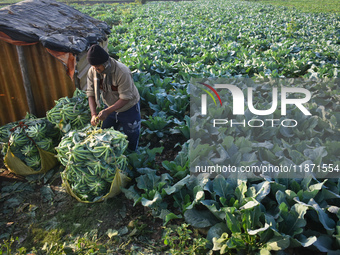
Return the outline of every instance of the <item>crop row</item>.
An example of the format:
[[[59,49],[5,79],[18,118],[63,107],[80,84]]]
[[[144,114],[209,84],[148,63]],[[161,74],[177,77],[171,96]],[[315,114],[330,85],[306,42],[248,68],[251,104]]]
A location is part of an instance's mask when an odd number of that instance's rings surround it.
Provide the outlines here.
[[[80,10],[112,25],[112,32],[109,36],[109,53],[130,67],[142,98],[143,120],[142,145],[139,153],[128,155],[129,161],[137,171],[135,184],[124,190],[125,195],[133,201],[151,209],[155,217],[163,219],[165,224],[181,219],[195,227],[209,229],[207,238],[210,242],[210,248],[221,253],[240,251],[247,253],[258,252],[264,254],[289,248],[304,247],[335,255],[339,248],[339,224],[340,192],[338,179],[317,179],[313,177],[283,179],[265,176],[256,176],[252,179],[234,178],[227,179],[220,175],[214,179],[189,174],[190,161],[213,159],[217,154],[224,163],[250,165],[259,163],[282,164],[295,163],[339,164],[339,101],[340,89],[337,81],[339,65],[340,39],[340,17],[335,14],[309,14],[286,8],[240,1],[216,0],[173,3],[150,3],[140,6],[118,6],[100,5],[91,7],[79,6]],[[312,99],[306,106],[313,116],[307,119],[298,109],[289,110],[291,117],[299,120],[298,128],[274,127],[255,128],[247,127],[225,127],[204,129],[189,127],[194,118],[189,115],[190,106],[195,107],[200,95],[192,92],[190,85],[198,85],[193,78],[203,79],[212,86],[222,79],[246,78],[259,79],[269,83],[264,87],[258,86],[254,98],[254,102],[262,102],[270,98],[270,82],[274,79],[302,78],[310,82],[302,85],[312,93]],[[163,148],[153,146],[163,139],[171,140],[172,134],[180,134],[182,138],[180,150],[174,160],[164,160],[160,168],[154,162],[155,154],[162,152]],[[213,110],[224,111],[225,118],[233,118],[230,106]],[[279,112],[274,112],[271,117],[280,120]],[[333,82],[318,83],[326,78]],[[151,148],[145,146],[147,141],[152,142]],[[246,115],[251,117],[249,110],[245,109]],[[204,124],[212,120],[206,117]]]

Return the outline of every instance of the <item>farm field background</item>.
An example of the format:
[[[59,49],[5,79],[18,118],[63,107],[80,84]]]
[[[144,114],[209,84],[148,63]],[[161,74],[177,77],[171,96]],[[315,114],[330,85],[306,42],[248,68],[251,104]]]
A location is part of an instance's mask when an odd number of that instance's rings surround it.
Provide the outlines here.
[[[335,254],[339,252],[340,185],[337,179],[274,179],[226,180],[220,176],[214,180],[189,175],[189,104],[190,93],[188,86],[192,78],[215,78],[256,77],[264,80],[280,78],[328,79],[333,82],[308,85],[309,89],[321,97],[313,99],[308,108],[313,114],[313,118],[305,120],[297,133],[293,134],[286,130],[278,130],[274,133],[260,134],[247,130],[230,129],[226,137],[228,152],[230,148],[237,151],[234,155],[256,155],[271,162],[279,162],[283,159],[295,162],[314,161],[321,163],[340,165],[339,151],[340,147],[340,88],[337,82],[339,65],[340,39],[340,15],[331,10],[327,13],[304,12],[290,7],[269,5],[259,2],[222,0],[218,1],[205,1],[171,2],[151,2],[144,5],[73,5],[79,10],[112,25],[112,32],[109,37],[109,53],[130,67],[142,98],[143,119],[140,152],[127,155],[137,177],[120,195],[103,203],[93,204],[80,204],[65,193],[60,181],[61,167],[43,176],[21,178],[13,176],[13,180],[1,183],[0,227],[1,252],[9,254],[120,254],[233,254],[240,252],[251,254],[276,254],[303,254],[307,251],[316,254]],[[255,151],[254,144],[261,144],[262,148]],[[270,144],[276,144],[272,154]]]
[[[336,0],[328,0],[320,2],[321,1],[297,0],[280,1],[278,0],[261,0],[262,3],[274,5],[290,7],[292,8],[296,8],[305,12],[337,12],[338,14],[340,7],[340,1]]]
[[[316,0],[289,0],[285,1],[275,0],[248,0],[254,2],[261,2],[265,4],[269,4],[273,5],[284,6],[291,8],[295,8],[302,11],[307,12],[323,12],[321,13],[331,12],[340,13],[340,0],[326,0],[322,1]],[[102,1],[94,0],[86,0],[81,2],[89,4],[93,4],[95,2],[109,3],[116,2],[124,2],[119,0],[100,0]],[[16,3],[21,1],[19,0],[0,0],[0,6]],[[80,2],[76,0],[56,0],[67,4],[71,4],[75,2]]]

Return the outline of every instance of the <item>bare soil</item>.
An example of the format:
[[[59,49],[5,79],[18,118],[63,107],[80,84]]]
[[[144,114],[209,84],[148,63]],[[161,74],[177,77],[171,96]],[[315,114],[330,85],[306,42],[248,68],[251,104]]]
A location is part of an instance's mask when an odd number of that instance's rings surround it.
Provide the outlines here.
[[[127,251],[132,250],[152,251],[150,254],[156,254],[165,247],[162,242],[163,224],[162,220],[153,217],[149,211],[139,204],[134,206],[132,201],[127,199],[123,193],[104,202],[91,204],[81,203],[65,192],[60,176],[61,169],[57,167],[51,171],[56,172],[45,184],[43,179],[36,181],[31,181],[16,175],[7,170],[1,160],[0,168],[0,244],[11,237],[17,238],[11,249],[15,250],[20,247],[25,247],[28,251],[34,247],[38,249],[47,241],[45,236],[52,235],[50,239],[68,240],[72,237],[86,235],[94,231],[98,242],[112,245],[118,254],[128,254]],[[113,238],[109,239],[108,232],[117,230],[119,234]],[[57,234],[51,230],[58,230]],[[20,188],[14,189],[17,185]]]

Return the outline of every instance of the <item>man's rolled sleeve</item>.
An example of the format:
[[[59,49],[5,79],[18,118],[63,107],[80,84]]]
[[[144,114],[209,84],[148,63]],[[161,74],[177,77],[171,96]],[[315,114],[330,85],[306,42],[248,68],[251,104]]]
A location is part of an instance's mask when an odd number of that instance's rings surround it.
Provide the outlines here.
[[[132,89],[132,85],[134,84],[130,73],[128,73],[124,72],[121,76],[118,82],[119,82],[118,90],[119,98],[125,100],[129,100],[133,99]]]

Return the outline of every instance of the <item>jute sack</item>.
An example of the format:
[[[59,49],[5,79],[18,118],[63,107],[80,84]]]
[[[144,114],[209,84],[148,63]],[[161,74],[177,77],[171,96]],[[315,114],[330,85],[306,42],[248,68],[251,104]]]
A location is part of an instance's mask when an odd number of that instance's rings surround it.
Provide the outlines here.
[[[115,175],[115,176],[111,184],[109,192],[96,201],[86,201],[79,198],[72,190],[66,178],[63,178],[63,174],[62,177],[62,181],[67,193],[73,197],[78,201],[84,203],[94,203],[101,202],[109,198],[111,198],[117,195],[121,192],[121,188],[124,188],[131,179],[126,175],[121,172],[121,170],[117,169]]]
[[[28,166],[20,159],[14,155],[11,151],[10,146],[4,158],[4,163],[8,170],[16,174],[24,176],[35,174],[40,174],[45,173],[50,170],[54,167],[59,164],[58,160],[53,153],[45,151],[37,146],[41,160],[41,166],[40,170],[37,171]]]

